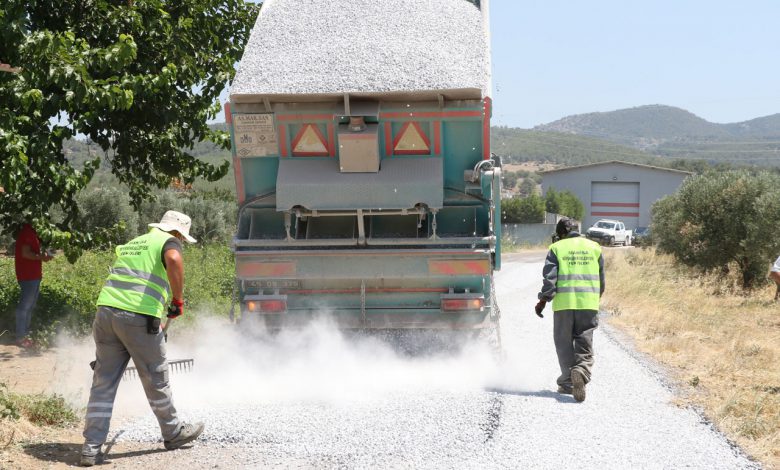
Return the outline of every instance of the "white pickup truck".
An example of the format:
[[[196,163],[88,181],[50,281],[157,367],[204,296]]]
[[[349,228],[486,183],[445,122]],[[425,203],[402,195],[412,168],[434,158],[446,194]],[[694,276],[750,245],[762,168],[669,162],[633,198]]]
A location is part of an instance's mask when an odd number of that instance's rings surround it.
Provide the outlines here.
[[[609,246],[616,244],[630,246],[632,242],[632,231],[625,228],[624,223],[618,220],[600,219],[591,227],[586,231],[585,236],[589,239],[597,242],[602,245]]]

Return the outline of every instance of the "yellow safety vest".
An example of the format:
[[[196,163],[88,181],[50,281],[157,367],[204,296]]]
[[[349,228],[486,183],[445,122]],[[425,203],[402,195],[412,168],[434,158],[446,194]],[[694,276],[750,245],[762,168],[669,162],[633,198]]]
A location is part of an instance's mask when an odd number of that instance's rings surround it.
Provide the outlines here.
[[[166,270],[162,262],[161,255],[164,244],[170,239],[171,235],[154,227],[150,232],[116,248],[117,259],[112,268],[105,284],[101,291],[97,301],[97,305],[107,306],[160,318],[168,303],[170,296],[170,285]]]
[[[552,305],[553,311],[566,310],[599,310],[600,286],[599,258],[601,254],[601,248],[598,244],[583,237],[574,237],[561,240],[551,245],[550,249],[556,255],[558,262],[558,272],[556,290]]]

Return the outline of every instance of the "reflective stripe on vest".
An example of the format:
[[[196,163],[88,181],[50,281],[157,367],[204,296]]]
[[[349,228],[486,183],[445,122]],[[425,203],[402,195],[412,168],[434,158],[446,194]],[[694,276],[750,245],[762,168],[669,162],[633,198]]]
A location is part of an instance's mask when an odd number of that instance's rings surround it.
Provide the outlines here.
[[[599,310],[600,293],[599,258],[601,254],[601,248],[598,244],[583,237],[574,237],[562,240],[551,245],[551,249],[558,259],[558,274],[556,286],[556,294],[553,299],[553,311],[566,310]]]
[[[170,286],[166,271],[162,263],[161,255],[164,244],[171,238],[170,234],[155,228],[148,233],[132,240],[116,249],[117,258],[97,301],[97,305],[102,305],[161,318],[170,297]]]
[[[113,274],[129,276],[147,280],[165,290],[170,296],[170,287],[167,280],[153,274],[133,269],[122,267],[117,268],[111,268],[109,273]]]

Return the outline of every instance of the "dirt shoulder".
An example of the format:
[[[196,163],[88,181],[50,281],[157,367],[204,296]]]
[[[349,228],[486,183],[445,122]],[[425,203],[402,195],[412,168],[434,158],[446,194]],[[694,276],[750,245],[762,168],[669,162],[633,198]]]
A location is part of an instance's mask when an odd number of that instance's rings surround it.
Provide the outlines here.
[[[22,418],[16,421],[5,419],[0,424],[0,469],[50,469],[71,468],[78,465],[81,447],[83,442],[81,424],[63,428],[57,427],[37,426]],[[48,394],[58,389],[65,375],[70,374],[62,357],[69,352],[61,348],[39,351],[21,349],[6,340],[0,344],[0,383],[4,383],[10,392],[18,394]],[[127,443],[119,443],[110,451],[120,468],[124,457],[132,457],[160,451],[163,446],[151,444],[146,445]],[[81,411],[77,409],[77,415],[82,415]]]

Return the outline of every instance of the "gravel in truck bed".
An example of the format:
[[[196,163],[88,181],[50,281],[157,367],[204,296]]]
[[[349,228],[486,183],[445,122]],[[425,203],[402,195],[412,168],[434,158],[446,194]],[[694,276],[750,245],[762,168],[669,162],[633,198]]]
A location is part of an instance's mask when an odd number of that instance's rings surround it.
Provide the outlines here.
[[[429,90],[434,89],[481,89],[484,97],[489,95],[490,63],[487,32],[481,11],[471,3],[464,0],[266,0],[250,37],[231,89],[231,94],[306,94]]]

